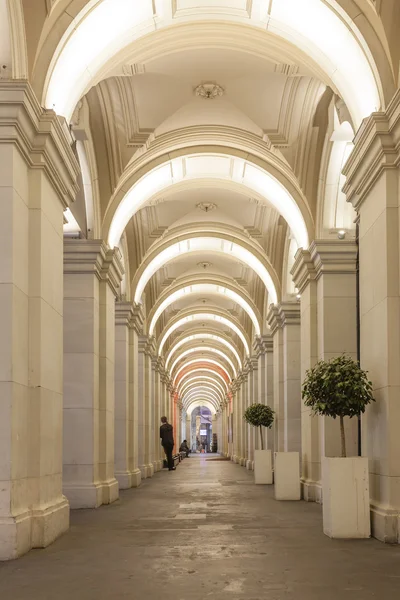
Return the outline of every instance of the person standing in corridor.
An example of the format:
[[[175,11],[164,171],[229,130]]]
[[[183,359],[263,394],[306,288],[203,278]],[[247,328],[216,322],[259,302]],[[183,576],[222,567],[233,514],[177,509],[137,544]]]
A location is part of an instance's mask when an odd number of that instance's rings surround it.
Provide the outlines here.
[[[161,443],[164,449],[167,458],[167,462],[169,471],[176,470],[172,456],[173,449],[174,445],[173,430],[173,426],[168,423],[167,417],[164,416],[160,418],[162,424],[160,428],[160,433]]]

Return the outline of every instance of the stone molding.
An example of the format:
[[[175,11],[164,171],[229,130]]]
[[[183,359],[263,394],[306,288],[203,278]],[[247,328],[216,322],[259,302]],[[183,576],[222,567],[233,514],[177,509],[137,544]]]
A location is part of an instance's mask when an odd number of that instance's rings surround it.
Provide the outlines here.
[[[106,243],[102,240],[68,239],[64,239],[64,274],[88,275],[92,274],[97,277],[100,281],[107,281],[116,297],[118,296],[120,284],[124,273],[121,256],[118,248],[109,249]]]
[[[132,303],[132,314],[131,325],[135,332],[140,336],[143,334],[143,327],[145,319],[142,304]]]
[[[257,358],[269,351],[273,349],[273,343],[271,335],[264,335],[262,336],[256,336],[253,342],[253,349]]]
[[[267,317],[267,321],[273,336],[278,329],[282,329],[287,326],[300,324],[300,306],[298,302],[287,302],[277,305],[271,305]]]
[[[296,254],[294,264],[291,272],[294,282],[301,294],[311,280],[317,281],[322,275],[331,274],[350,274],[352,275],[356,273],[357,245],[355,241],[339,240],[314,240],[308,250],[299,249]]]
[[[346,182],[343,189],[348,201],[352,203],[357,213],[364,200],[373,186],[385,170],[393,170],[398,169],[400,162],[400,90],[398,90],[389,105],[385,112],[376,112],[363,122],[355,137],[354,148],[343,169],[343,173],[346,177]]]
[[[128,327],[130,326],[133,314],[133,310],[132,303],[123,301],[117,301],[115,304],[115,322],[116,326],[124,326]]]
[[[72,139],[68,137],[68,130],[62,126],[55,112],[51,110],[45,110],[41,107],[29,82],[22,80],[0,80],[0,144],[14,144],[19,150],[29,168],[43,170],[51,183],[64,209],[75,200],[79,187],[77,182],[80,171],[80,167],[71,147]]]

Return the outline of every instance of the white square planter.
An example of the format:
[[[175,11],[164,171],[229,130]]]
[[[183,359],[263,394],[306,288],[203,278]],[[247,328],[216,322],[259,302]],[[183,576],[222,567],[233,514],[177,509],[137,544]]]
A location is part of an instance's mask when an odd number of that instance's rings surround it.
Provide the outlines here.
[[[275,500],[300,500],[301,496],[300,477],[300,458],[298,452],[275,452],[274,471],[275,495]]]
[[[369,480],[368,459],[363,457],[329,458],[324,457],[322,461],[323,521],[323,530],[326,535],[332,538],[350,539],[363,538],[369,538],[371,534],[370,518]]]
[[[254,472],[255,476],[255,484],[273,484],[272,461],[272,455],[271,450],[255,450]]]

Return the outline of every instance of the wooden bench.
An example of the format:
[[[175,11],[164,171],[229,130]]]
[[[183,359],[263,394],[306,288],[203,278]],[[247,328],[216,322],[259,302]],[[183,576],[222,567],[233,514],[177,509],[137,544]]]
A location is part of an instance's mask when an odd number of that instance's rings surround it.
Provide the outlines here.
[[[180,453],[173,455],[173,459],[174,467],[178,466],[182,459],[181,456],[182,453]],[[163,468],[168,468],[167,460],[165,459],[164,458],[163,464]]]

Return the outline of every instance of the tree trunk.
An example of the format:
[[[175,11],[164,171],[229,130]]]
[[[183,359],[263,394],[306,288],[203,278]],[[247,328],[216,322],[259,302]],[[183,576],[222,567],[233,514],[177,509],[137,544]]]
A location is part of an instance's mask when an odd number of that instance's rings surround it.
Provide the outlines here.
[[[260,424],[260,430],[261,446],[262,451],[264,449],[263,436],[262,431],[262,427]]]
[[[341,441],[341,445],[342,457],[346,457],[346,442],[345,438],[344,421],[344,417],[342,416],[340,416],[340,423]]]

